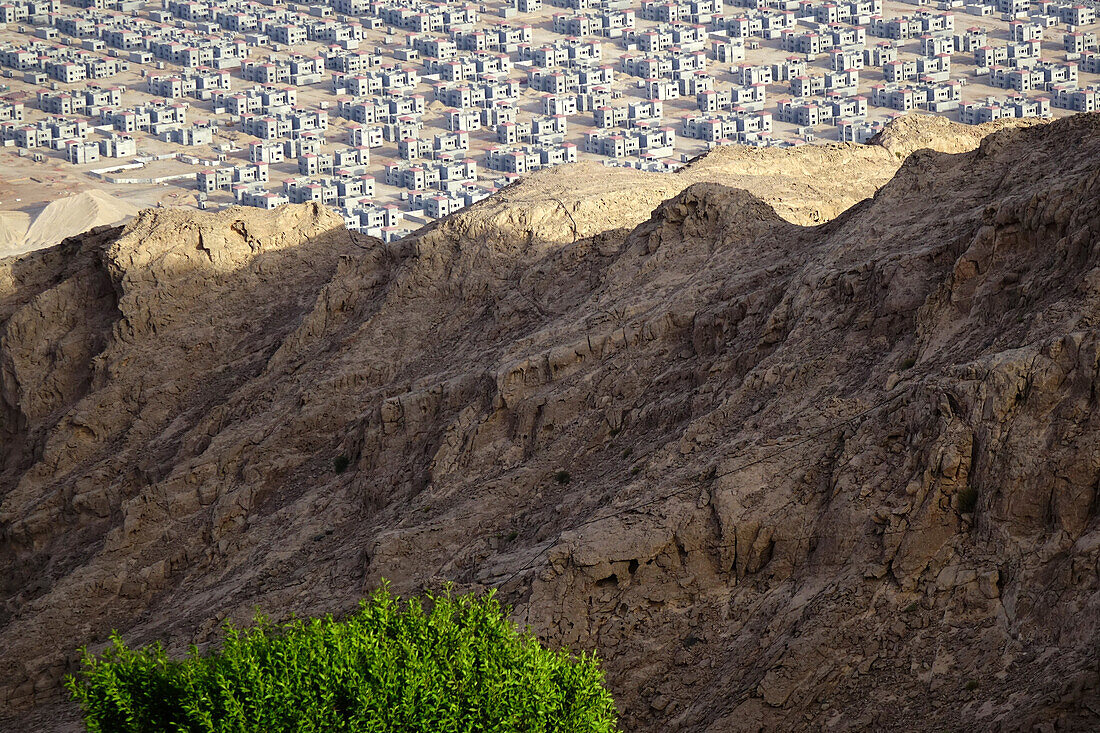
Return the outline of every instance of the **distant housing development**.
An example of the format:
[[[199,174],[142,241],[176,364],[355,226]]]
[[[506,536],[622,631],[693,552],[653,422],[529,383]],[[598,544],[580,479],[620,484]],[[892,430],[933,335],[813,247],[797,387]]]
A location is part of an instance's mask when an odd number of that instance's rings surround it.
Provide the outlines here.
[[[282,0],[7,0],[0,5],[0,143],[18,152],[24,172],[65,165],[78,174],[115,186],[163,186],[186,193],[179,201],[203,208],[313,202],[339,209],[350,228],[391,241],[426,223],[469,206],[532,171],[582,160],[668,172],[715,145],[788,146],[826,142],[867,143],[891,116],[918,110],[973,124],[1009,117],[1047,117],[1100,110],[1100,0],[642,0],[316,0],[295,3]]]

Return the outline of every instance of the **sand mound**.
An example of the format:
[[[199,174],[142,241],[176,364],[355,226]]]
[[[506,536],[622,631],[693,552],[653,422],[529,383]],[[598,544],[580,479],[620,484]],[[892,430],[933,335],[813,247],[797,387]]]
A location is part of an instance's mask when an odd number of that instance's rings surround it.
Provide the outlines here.
[[[23,246],[31,221],[31,215],[21,211],[0,211],[0,257],[14,255],[25,251]]]
[[[28,251],[56,244],[67,237],[82,233],[97,226],[121,223],[138,214],[139,208],[101,191],[90,190],[56,200],[44,207],[25,230],[25,235],[20,245],[10,244],[7,248]]]

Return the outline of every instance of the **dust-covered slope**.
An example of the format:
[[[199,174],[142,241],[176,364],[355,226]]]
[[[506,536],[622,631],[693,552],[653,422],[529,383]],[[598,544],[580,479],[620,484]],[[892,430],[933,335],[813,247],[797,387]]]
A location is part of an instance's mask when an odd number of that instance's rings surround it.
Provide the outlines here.
[[[719,152],[688,168],[687,181],[643,221],[634,220],[652,192],[574,174],[581,194],[546,174],[391,246],[351,235],[323,208],[301,207],[207,215],[147,211],[123,231],[104,230],[0,266],[0,420],[4,583],[0,683],[10,719],[47,727],[66,722],[57,683],[82,642],[99,643],[116,627],[132,640],[206,641],[226,614],[245,621],[257,604],[272,614],[341,612],[384,577],[408,591],[454,579],[461,588],[496,588],[547,642],[600,651],[627,730],[727,730],[769,728],[1027,728],[1040,720],[1095,727],[1098,713],[1100,427],[1095,419],[1100,284],[1100,119],[1095,114],[993,135],[970,153],[916,151],[877,195],[818,227],[800,226],[831,207],[898,163],[885,147]],[[737,168],[751,155],[786,172],[771,180]]]
[[[20,211],[0,212],[0,257],[15,256],[61,242],[65,238],[76,235],[96,227],[122,224],[138,214],[138,208],[127,202],[100,190],[94,189],[66,196],[50,201],[33,215]]]

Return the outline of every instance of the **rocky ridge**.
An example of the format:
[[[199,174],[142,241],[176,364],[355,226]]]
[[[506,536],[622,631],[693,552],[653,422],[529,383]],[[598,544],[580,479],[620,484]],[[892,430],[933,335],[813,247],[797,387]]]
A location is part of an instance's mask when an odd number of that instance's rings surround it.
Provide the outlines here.
[[[627,730],[892,729],[970,725],[991,729],[1095,726],[1100,718],[1100,427],[1095,416],[1100,285],[1100,117],[1087,115],[988,135],[932,118],[902,118],[873,146],[812,146],[789,151],[720,149],[671,177],[577,166],[533,176],[496,197],[390,246],[346,232],[334,213],[312,206],[215,214],[146,211],[124,229],[104,228],[0,265],[0,546],[3,564],[0,671],[5,721],[58,728],[73,721],[57,687],[81,643],[101,643],[112,627],[134,640],[208,641],[226,616],[246,621],[256,604],[275,614],[345,611],[384,577],[406,592],[452,579],[463,589],[496,587],[544,640],[600,651]]]

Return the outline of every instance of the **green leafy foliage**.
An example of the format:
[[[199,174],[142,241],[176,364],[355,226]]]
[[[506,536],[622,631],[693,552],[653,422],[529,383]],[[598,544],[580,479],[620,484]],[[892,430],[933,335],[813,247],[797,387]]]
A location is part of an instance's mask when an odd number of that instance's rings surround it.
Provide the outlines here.
[[[542,731],[615,732],[617,713],[595,656],[544,649],[531,634],[519,634],[492,593],[484,596],[441,594],[401,601],[384,587],[362,602],[358,611],[342,621],[331,618],[295,619],[278,626],[258,615],[254,626],[241,630],[227,624],[221,651],[202,656],[194,646],[184,661],[170,660],[160,644],[130,650],[116,633],[107,649],[98,656],[84,650],[81,670],[65,682],[82,708],[88,730],[94,733],[169,731],[176,733],[287,733],[419,731],[441,733],[484,731]]]

